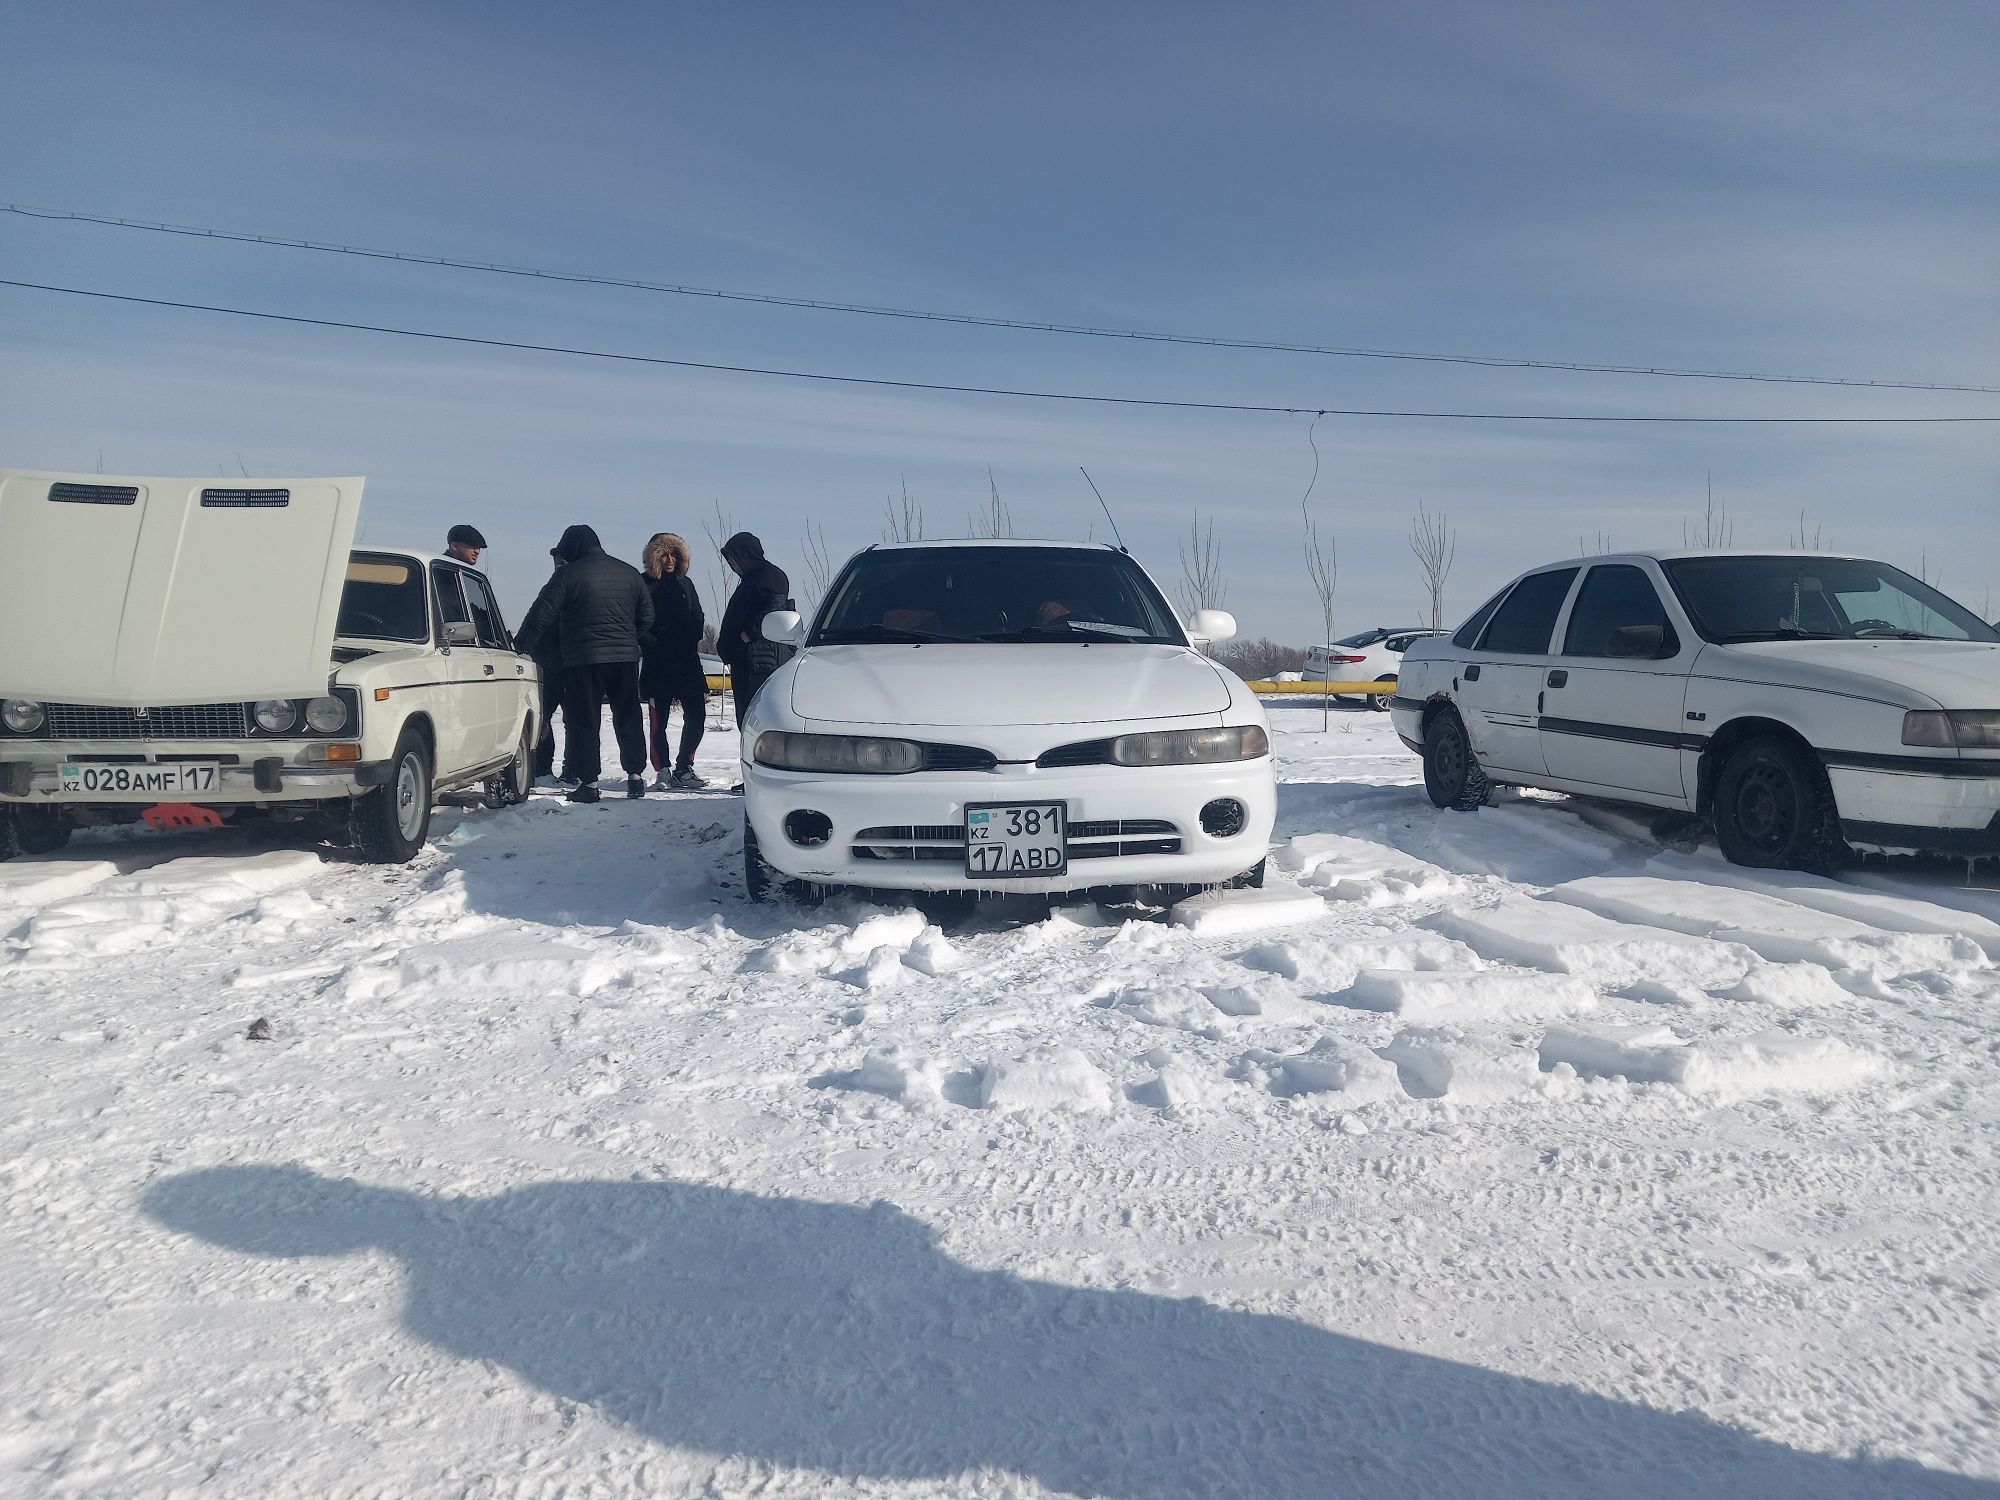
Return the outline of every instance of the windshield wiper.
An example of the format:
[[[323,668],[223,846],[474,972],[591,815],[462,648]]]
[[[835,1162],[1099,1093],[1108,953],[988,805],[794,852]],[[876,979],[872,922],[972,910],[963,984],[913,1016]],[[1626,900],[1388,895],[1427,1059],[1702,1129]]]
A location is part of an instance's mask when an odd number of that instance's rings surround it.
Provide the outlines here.
[[[1832,632],[1809,631],[1796,627],[1781,627],[1769,630],[1739,632],[1719,638],[1718,644],[1731,644],[1778,640],[1830,640],[1855,638],[1840,633]]]
[[[1013,630],[982,634],[974,639],[984,642],[1009,643],[1039,641],[1060,641],[1086,638],[1090,641],[1114,641],[1130,643],[1148,643],[1147,638],[1124,633],[1117,627],[1100,622],[1082,621],[1074,623],[1033,625]]]
[[[830,629],[822,634],[821,644],[837,644],[905,642],[930,643],[964,643],[975,638],[872,623],[864,625]]]

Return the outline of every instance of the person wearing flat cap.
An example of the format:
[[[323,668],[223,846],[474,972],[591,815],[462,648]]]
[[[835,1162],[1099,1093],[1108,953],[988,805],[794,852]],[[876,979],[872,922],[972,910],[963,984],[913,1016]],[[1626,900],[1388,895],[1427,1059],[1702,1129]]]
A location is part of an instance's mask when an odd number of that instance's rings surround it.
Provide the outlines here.
[[[482,534],[470,525],[460,524],[452,527],[448,533],[446,555],[468,565],[477,565],[481,552],[486,549],[487,544]]]

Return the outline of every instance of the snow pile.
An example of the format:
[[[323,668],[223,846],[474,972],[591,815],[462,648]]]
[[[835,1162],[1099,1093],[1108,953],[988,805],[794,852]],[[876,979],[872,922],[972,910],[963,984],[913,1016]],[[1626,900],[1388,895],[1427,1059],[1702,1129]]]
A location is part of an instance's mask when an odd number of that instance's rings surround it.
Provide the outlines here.
[[[1402,1090],[1413,1098],[1449,1100],[1453,1105],[1494,1106],[1511,1103],[1547,1087],[1533,1054],[1520,1049],[1492,1050],[1466,1043],[1455,1031],[1418,1028],[1399,1033],[1379,1055],[1393,1066]]]
[[[979,1102],[982,1107],[1002,1111],[1105,1111],[1112,1107],[1112,1090],[1108,1079],[1079,1051],[1072,1048],[1044,1049],[1014,1060],[989,1062],[982,1068],[979,1084]]]
[[[1442,868],[1388,846],[1363,839],[1334,834],[1312,834],[1293,837],[1275,855],[1279,868],[1297,875],[1301,883],[1324,891],[1328,897],[1370,908],[1383,908],[1456,897],[1466,890],[1466,882]]]
[[[1172,922],[1202,936],[1225,936],[1280,926],[1295,925],[1315,921],[1324,915],[1324,906],[1319,898],[1288,883],[1273,882],[1262,888],[1218,889],[1181,901],[1172,910]]]
[[[1332,1004],[1393,1015],[1412,1022],[1514,1022],[1576,1013],[1595,1007],[1598,997],[1589,985],[1571,976],[1491,971],[1463,973],[1368,970],[1358,974],[1349,988],[1326,997]]]
[[[1885,1061],[1836,1039],[1767,1032],[1747,1037],[1690,1042],[1664,1026],[1592,1030],[1550,1029],[1539,1046],[1540,1065],[1547,1071],[1566,1065],[1582,1078],[1614,1077],[1641,1083],[1664,1083],[1723,1103],[1776,1093],[1824,1093],[1845,1089],[1880,1077],[1888,1070]]]
[[[1303,1052],[1287,1055],[1259,1049],[1241,1055],[1231,1067],[1232,1076],[1256,1082],[1282,1097],[1334,1092],[1342,1094],[1342,1103],[1357,1106],[1402,1097],[1396,1066],[1370,1050],[1336,1038],[1324,1037]]]
[[[1488,960],[1580,976],[1601,987],[1612,988],[1641,981],[1675,982],[1697,989],[1725,987],[1740,981],[1756,959],[1746,948],[1670,930],[1616,921],[1588,909],[1508,896],[1488,908],[1442,912],[1426,919],[1424,925],[1461,941]]]

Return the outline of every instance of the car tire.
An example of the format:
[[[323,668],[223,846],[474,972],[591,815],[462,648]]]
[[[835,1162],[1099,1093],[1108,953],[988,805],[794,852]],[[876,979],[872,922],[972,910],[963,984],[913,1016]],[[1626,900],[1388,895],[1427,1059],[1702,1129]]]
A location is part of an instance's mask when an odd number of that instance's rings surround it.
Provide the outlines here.
[[[1369,695],[1368,705],[1371,710],[1379,712],[1385,712],[1389,709],[1391,694],[1376,693]],[[1395,682],[1394,677],[1381,680]]]
[[[10,859],[19,852],[14,839],[14,812],[11,806],[0,806],[0,863]]]
[[[1746,867],[1824,872],[1837,866],[1843,851],[1833,799],[1824,767],[1809,750],[1778,736],[1762,736],[1740,746],[1731,753],[1717,776],[1712,811],[1719,846],[1729,862]]]
[[[401,864],[410,861],[425,844],[432,812],[433,776],[429,753],[421,735],[415,729],[405,729],[392,756],[388,781],[357,799],[353,813],[353,844],[369,863]]]
[[[1441,809],[1472,811],[1486,804],[1492,786],[1473,752],[1463,722],[1455,709],[1447,707],[1435,714],[1424,730],[1423,766],[1426,791],[1434,805]]]
[[[521,805],[528,800],[533,783],[534,744],[528,727],[524,725],[514,758],[504,770],[488,782],[486,794],[489,806],[497,809]]]
[[[1268,861],[1268,857],[1258,861],[1253,867],[1225,881],[1225,889],[1260,889],[1264,886]]]
[[[54,854],[68,844],[73,825],[62,807],[25,805],[12,808],[12,842],[16,852],[26,855]]]

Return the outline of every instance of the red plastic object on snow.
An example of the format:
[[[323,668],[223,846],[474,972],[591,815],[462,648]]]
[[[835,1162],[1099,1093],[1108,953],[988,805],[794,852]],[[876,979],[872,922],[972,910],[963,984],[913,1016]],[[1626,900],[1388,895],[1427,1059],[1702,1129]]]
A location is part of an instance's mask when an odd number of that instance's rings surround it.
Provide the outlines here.
[[[141,816],[146,824],[157,829],[217,829],[224,827],[224,818],[213,808],[192,804],[162,803],[146,807]]]

